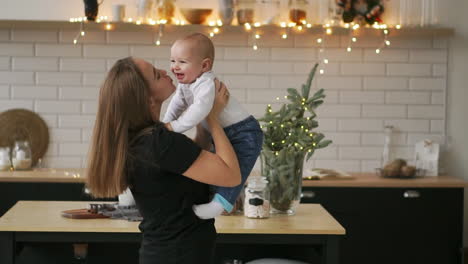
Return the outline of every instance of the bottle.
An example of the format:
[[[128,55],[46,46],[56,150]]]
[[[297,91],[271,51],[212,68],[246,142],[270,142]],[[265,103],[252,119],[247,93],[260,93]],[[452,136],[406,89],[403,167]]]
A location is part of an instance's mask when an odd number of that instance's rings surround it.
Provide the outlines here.
[[[14,169],[17,170],[26,170],[31,169],[32,161],[32,154],[30,146],[28,141],[15,141],[15,145],[13,150],[12,153],[12,164]]]
[[[384,146],[382,156],[382,167],[388,164],[393,159],[392,154],[391,143],[391,139],[393,130],[393,126],[385,126],[384,133],[385,133]]]
[[[238,23],[239,25],[243,25],[247,23],[252,24],[254,23],[255,7],[256,3],[255,0],[238,0],[237,3],[237,13],[236,11]]]
[[[6,171],[10,169],[11,167],[10,152],[10,148],[8,147],[0,147],[0,171]]]
[[[248,184],[245,189],[244,210],[244,215],[249,218],[268,218],[270,215],[270,195],[269,191],[267,187],[268,182],[265,177],[254,176],[248,179]]]

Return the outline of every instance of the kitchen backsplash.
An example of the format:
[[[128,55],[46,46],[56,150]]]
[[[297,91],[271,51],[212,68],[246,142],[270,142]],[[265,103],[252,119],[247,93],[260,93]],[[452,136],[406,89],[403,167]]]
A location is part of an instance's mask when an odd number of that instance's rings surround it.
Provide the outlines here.
[[[379,166],[384,141],[383,132],[385,125],[393,125],[395,130],[393,142],[398,156],[412,160],[415,142],[427,138],[443,141],[444,129],[448,39],[424,36],[390,37],[391,45],[378,54],[374,51],[382,42],[382,38],[376,35],[359,38],[353,45],[351,54],[345,51],[350,37],[346,35],[335,35],[325,38],[325,53],[319,53],[318,34],[294,34],[285,39],[276,34],[263,35],[258,41],[258,50],[252,50],[252,38],[246,33],[234,32],[217,35],[213,38],[216,48],[214,71],[227,85],[233,94],[257,117],[262,115],[267,104],[278,105],[289,87],[301,87],[314,63],[326,57],[330,63],[323,66],[324,74],[316,77],[313,88],[324,88],[327,96],[324,104],[318,110],[319,129],[335,143],[315,153],[313,157],[305,166],[310,167],[336,168],[348,171],[372,171]],[[28,30],[0,29],[0,111],[15,108],[27,108],[39,113],[46,121],[50,129],[51,141],[45,160],[45,166],[70,168],[85,166],[87,152],[96,111],[99,86],[105,75],[117,58],[128,56],[142,57],[154,63],[156,67],[169,68],[169,55],[171,42],[182,34],[164,34],[161,47],[153,45],[155,34],[148,32],[109,32],[101,31],[89,32],[75,45],[71,44],[77,31],[50,30],[46,31]]]

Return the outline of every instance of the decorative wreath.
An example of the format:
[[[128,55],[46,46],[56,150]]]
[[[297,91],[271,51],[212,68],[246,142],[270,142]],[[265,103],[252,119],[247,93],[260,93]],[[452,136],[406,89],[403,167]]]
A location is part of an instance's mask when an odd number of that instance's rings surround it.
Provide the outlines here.
[[[343,9],[342,16],[344,22],[347,23],[355,22],[361,24],[367,23],[370,24],[374,24],[375,21],[381,23],[382,21],[380,17],[384,10],[384,7],[381,0],[336,0],[337,5]]]

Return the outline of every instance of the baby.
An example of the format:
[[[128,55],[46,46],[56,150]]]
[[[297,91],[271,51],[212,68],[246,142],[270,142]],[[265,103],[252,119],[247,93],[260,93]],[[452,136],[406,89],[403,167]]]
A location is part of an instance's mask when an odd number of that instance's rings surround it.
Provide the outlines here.
[[[213,105],[215,93],[215,76],[212,70],[214,59],[214,46],[210,39],[201,33],[194,33],[176,41],[171,48],[171,70],[178,81],[177,89],[168,106],[163,122],[171,129],[176,132],[182,133],[201,123],[204,128],[208,130],[205,119]],[[244,109],[236,99],[231,96],[226,106],[220,115],[219,120],[236,153],[241,171],[242,183],[236,187],[221,187],[215,186],[215,194],[211,202],[194,206],[194,212],[199,218],[206,219],[213,218],[221,214],[224,210],[231,212],[234,204],[261,151],[263,139],[263,133],[257,120]]]

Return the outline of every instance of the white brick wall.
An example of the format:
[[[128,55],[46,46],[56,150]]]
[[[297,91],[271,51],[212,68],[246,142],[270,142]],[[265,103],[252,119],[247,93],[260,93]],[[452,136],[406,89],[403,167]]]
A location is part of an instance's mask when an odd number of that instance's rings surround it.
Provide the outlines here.
[[[216,49],[215,72],[227,85],[235,97],[253,114],[258,117],[263,115],[267,104],[271,103],[277,110],[285,100],[286,88],[301,87],[314,63],[327,58],[330,63],[319,65],[324,71],[323,75],[317,74],[312,89],[324,88],[327,96],[324,104],[317,111],[320,131],[335,142],[325,150],[319,150],[305,166],[334,168],[350,171],[372,171],[379,166],[384,136],[383,131],[384,125],[393,125],[396,130],[392,138],[398,156],[409,159],[413,157],[414,142],[426,138],[442,141],[445,129],[445,99],[448,58],[448,45],[446,39],[425,37],[391,37],[391,48],[383,49],[379,55],[374,51],[381,43],[381,38],[377,36],[359,37],[351,53],[345,51],[349,36],[327,35],[325,52],[319,52],[320,45],[316,43],[319,34],[291,34],[286,41],[266,30],[258,42],[259,50],[253,51],[250,37],[243,32],[223,33],[213,38]],[[44,161],[47,166],[64,168],[85,166],[87,153],[97,110],[97,99],[100,86],[107,72],[117,59],[129,56],[144,58],[164,69],[168,70],[171,43],[185,32],[166,32],[161,46],[154,46],[155,34],[146,32],[94,31],[87,32],[77,45],[71,44],[77,32],[68,30],[34,30],[0,29],[0,111],[16,108],[30,109],[39,113],[50,127],[51,142]]]

